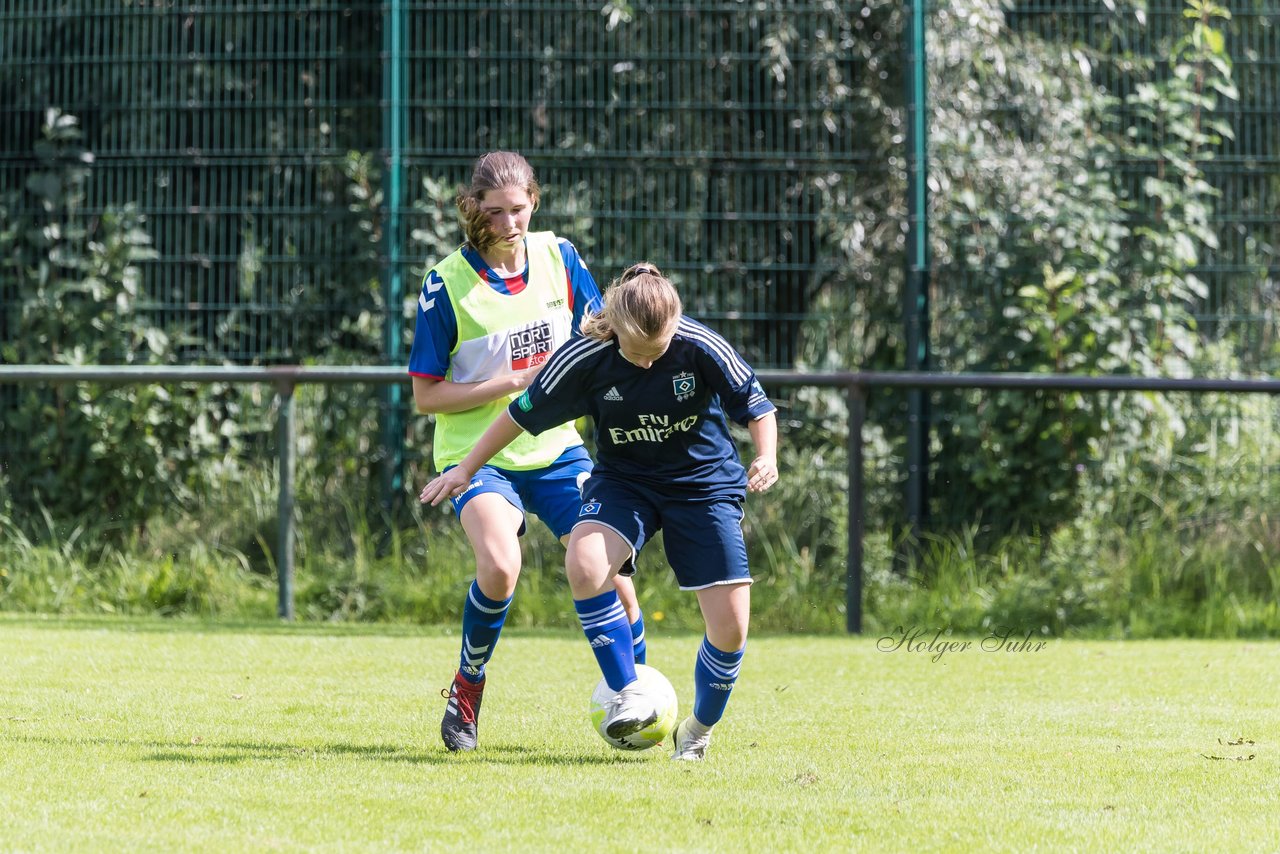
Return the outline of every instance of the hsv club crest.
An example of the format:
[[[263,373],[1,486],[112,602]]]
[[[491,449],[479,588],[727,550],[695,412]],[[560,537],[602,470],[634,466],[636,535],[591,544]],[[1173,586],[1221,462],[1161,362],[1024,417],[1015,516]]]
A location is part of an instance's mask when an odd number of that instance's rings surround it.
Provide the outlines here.
[[[691,373],[683,372],[673,376],[673,389],[675,396],[678,401],[683,401],[692,397],[696,389],[696,383],[695,376]]]

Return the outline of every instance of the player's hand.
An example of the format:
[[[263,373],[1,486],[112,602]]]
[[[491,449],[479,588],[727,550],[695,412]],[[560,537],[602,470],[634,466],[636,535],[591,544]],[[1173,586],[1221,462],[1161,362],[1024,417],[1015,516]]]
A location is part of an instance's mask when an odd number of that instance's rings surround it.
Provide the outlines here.
[[[763,492],[770,488],[778,481],[779,475],[775,457],[762,455],[755,458],[748,469],[747,476],[747,487],[750,492]]]
[[[516,391],[522,391],[529,387],[540,372],[546,363],[545,362],[517,373],[513,375]]]
[[[427,484],[420,493],[419,499],[421,503],[435,506],[447,498],[452,498],[462,494],[467,488],[471,480],[471,474],[460,466],[455,466],[437,477]]]

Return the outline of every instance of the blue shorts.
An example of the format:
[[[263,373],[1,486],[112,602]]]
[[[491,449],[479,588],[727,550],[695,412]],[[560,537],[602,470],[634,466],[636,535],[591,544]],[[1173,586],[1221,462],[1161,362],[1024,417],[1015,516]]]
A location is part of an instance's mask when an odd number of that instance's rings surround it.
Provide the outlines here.
[[[577,523],[592,522],[613,530],[632,547],[632,556],[619,573],[632,574],[636,557],[646,542],[660,530],[664,533],[664,551],[682,590],[696,590],[724,584],[752,583],[741,525],[743,517],[742,498],[731,495],[692,498],[675,496],[604,476],[592,476],[583,486],[583,502]]]
[[[585,448],[581,445],[568,449],[548,466],[532,470],[516,471],[485,465],[475,473],[466,491],[450,501],[459,516],[466,504],[477,495],[496,492],[523,513],[533,511],[558,539],[569,533],[577,519],[581,501],[580,486],[592,470],[591,459]],[[526,526],[522,520],[518,535],[525,534]]]

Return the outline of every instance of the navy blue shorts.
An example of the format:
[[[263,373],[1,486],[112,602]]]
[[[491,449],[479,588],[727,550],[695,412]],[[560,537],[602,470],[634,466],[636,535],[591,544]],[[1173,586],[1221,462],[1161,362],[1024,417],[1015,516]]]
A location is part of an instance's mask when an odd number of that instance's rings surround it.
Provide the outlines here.
[[[558,539],[569,533],[576,521],[581,503],[580,484],[587,479],[592,468],[590,456],[582,445],[568,449],[547,467],[521,471],[509,470],[487,465],[480,468],[474,475],[466,491],[450,501],[459,516],[466,504],[477,495],[496,492],[523,513],[533,511]],[[522,522],[518,534],[524,535],[527,526]]]
[[[743,518],[742,499],[731,495],[702,498],[677,497],[604,476],[594,475],[583,486],[583,503],[577,521],[595,523],[611,529],[632,547],[632,556],[620,573],[633,573],[635,558],[646,542],[662,529],[666,556],[682,590],[696,590],[719,585],[751,582],[741,522]]]

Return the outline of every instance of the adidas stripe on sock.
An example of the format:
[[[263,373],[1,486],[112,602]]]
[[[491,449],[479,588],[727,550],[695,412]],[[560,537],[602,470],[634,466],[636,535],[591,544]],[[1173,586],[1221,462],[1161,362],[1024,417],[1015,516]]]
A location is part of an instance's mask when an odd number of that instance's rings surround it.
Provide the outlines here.
[[[694,674],[695,688],[694,717],[706,727],[710,728],[720,720],[739,673],[745,648],[732,652],[725,652],[713,647],[705,635],[697,656]]]
[[[636,679],[633,640],[630,625],[615,590],[609,590],[604,593],[587,599],[573,601],[584,633],[590,643],[603,676],[610,688],[617,691]]]
[[[630,627],[634,653],[634,659],[636,664],[646,664],[647,644],[645,638],[645,632],[643,616],[642,613]]]

